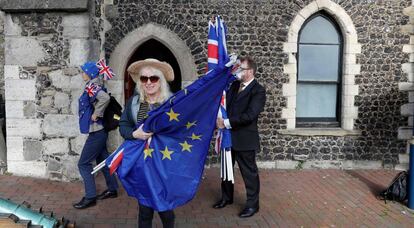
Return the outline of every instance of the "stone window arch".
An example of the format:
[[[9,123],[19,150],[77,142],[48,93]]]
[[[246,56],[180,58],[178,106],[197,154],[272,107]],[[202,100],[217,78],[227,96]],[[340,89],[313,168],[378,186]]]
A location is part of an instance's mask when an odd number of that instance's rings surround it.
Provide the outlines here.
[[[329,0],[317,0],[312,2],[302,9],[293,20],[289,28],[288,37],[288,41],[284,43],[284,53],[288,55],[288,60],[284,67],[284,73],[289,75],[289,81],[283,85],[283,95],[287,101],[287,106],[282,111],[282,118],[286,119],[287,125],[287,129],[280,132],[283,133],[297,133],[307,135],[332,135],[357,134],[354,130],[354,122],[358,115],[358,108],[354,106],[354,98],[358,93],[358,87],[355,83],[355,75],[360,74],[360,65],[356,63],[356,55],[361,53],[361,46],[358,42],[357,33],[353,23],[350,17],[342,7],[335,3]],[[343,37],[343,56],[341,78],[342,88],[340,116],[341,116],[341,124],[340,128],[332,130],[310,129],[305,132],[299,132],[296,123],[296,107],[297,85],[297,62],[296,55],[298,51],[298,38],[300,30],[308,18],[321,11],[331,16],[338,25]]]

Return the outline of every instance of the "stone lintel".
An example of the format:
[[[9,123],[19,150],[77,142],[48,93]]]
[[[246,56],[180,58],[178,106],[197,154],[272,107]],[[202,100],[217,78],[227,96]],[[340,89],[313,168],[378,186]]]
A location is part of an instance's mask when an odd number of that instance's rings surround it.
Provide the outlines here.
[[[0,0],[0,7],[1,11],[18,13],[25,12],[30,12],[59,11],[68,11],[73,12],[88,11],[88,0]]]

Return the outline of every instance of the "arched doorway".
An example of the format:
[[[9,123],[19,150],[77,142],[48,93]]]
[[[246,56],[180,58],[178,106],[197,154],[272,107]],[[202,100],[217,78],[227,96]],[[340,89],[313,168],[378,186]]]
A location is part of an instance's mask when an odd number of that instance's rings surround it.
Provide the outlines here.
[[[134,94],[135,83],[134,82],[126,70],[133,62],[149,58],[152,58],[169,63],[172,67],[174,71],[174,81],[170,82],[169,84],[172,92],[178,92],[181,88],[181,81],[182,83],[180,67],[173,53],[169,49],[169,48],[164,45],[160,42],[155,39],[149,39],[140,45],[134,52],[131,56],[126,65],[125,73],[124,78],[124,87],[125,91],[124,95],[125,101]]]

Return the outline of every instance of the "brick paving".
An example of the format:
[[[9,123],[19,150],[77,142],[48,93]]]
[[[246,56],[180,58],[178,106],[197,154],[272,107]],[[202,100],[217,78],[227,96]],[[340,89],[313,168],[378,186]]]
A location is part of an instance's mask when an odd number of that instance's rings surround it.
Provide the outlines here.
[[[251,218],[241,219],[237,217],[238,212],[242,209],[245,198],[244,186],[239,171],[236,172],[235,203],[219,210],[211,208],[212,204],[220,197],[219,169],[215,168],[205,169],[205,174],[196,197],[188,204],[175,210],[176,214],[176,227],[414,227],[414,214],[401,204],[378,200],[375,195],[388,184],[398,171],[386,170],[262,170],[260,174],[261,179],[260,212]],[[83,210],[73,209],[72,204],[80,199],[83,193],[83,186],[81,182],[65,183],[25,177],[5,176],[0,176],[0,197],[8,198],[17,203],[27,202],[35,209],[41,207],[46,211],[53,211],[57,217],[65,217],[72,221],[76,221],[77,227],[109,227],[113,228],[136,227],[137,205],[136,201],[126,195],[125,191],[121,190],[119,197],[98,202],[97,206]],[[103,179],[99,174],[98,179],[98,191],[104,190]],[[162,227],[158,216],[154,216],[155,227]]]

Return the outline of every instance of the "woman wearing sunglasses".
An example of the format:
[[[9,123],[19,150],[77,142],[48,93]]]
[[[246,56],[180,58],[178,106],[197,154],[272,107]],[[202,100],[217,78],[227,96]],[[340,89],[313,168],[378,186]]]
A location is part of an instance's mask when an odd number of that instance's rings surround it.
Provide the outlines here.
[[[171,96],[171,93],[167,81],[174,81],[174,73],[172,68],[168,63],[159,61],[155,59],[145,59],[133,63],[126,69],[136,84],[137,95],[136,95],[129,99],[123,112],[120,120],[119,129],[121,136],[125,139],[138,139],[145,140],[152,136],[152,132],[144,132],[142,129],[142,123],[140,126],[136,127],[138,123],[142,122],[148,112],[158,107]],[[152,227],[152,222],[154,211],[152,208],[143,205],[139,205],[138,223],[139,227]],[[175,216],[173,210],[159,212],[160,217],[164,227],[174,227]]]

